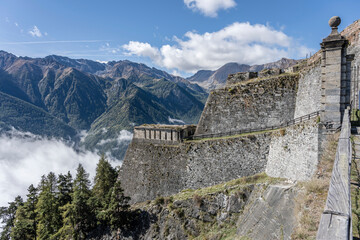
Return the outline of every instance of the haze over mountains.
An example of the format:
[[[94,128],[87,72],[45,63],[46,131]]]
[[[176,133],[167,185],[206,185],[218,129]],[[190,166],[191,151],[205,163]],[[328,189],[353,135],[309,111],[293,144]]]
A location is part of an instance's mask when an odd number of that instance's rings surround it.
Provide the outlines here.
[[[131,137],[132,126],[148,123],[161,123],[168,124],[179,123],[196,124],[202,111],[208,94],[207,90],[224,85],[228,74],[243,71],[258,71],[268,67],[279,67],[283,68],[297,62],[289,59],[283,59],[275,63],[255,66],[251,66],[234,63],[227,64],[216,71],[200,71],[188,79],[174,76],[164,71],[141,64],[128,61],[115,61],[104,63],[83,59],[73,59],[53,55],[42,58],[19,57],[0,50],[0,132],[6,132],[13,127],[19,130],[39,135],[60,138],[79,144],[87,149],[107,153],[118,159],[122,159]],[[88,133],[83,137],[79,134],[84,130]],[[204,86],[206,90],[198,85]]]

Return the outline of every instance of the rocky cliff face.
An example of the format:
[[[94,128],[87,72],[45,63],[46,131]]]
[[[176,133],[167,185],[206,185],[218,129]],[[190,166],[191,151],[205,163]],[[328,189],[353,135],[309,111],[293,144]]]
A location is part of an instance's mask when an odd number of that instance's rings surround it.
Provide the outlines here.
[[[281,179],[270,178],[263,174],[250,177],[234,180],[225,184],[218,185],[208,188],[196,190],[185,190],[178,194],[166,198],[160,197],[153,201],[132,206],[134,222],[116,232],[109,233],[97,239],[107,240],[114,239],[195,239],[283,239],[290,239],[295,222],[295,217],[293,212],[297,190],[295,186],[287,184]]]

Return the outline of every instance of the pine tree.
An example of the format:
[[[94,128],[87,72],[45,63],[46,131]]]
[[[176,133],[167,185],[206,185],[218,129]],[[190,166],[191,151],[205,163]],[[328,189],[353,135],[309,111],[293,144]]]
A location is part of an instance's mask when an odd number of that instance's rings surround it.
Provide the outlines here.
[[[15,218],[17,209],[23,205],[23,199],[19,196],[17,196],[14,201],[15,202],[10,202],[8,207],[1,207],[0,209],[0,213],[1,223],[3,224],[3,228],[0,236],[0,240],[9,240],[10,238],[10,234],[14,225]]]
[[[38,202],[36,206],[36,210],[38,223],[37,226],[37,234],[40,240],[45,239],[50,239],[52,235],[54,235],[61,227],[62,223],[57,200],[56,196],[57,186],[57,180],[56,176],[52,171],[46,176],[48,177],[43,176],[39,188],[40,190]]]
[[[128,217],[128,212],[130,197],[125,196],[124,193],[123,189],[121,187],[121,182],[117,181],[114,186],[112,190],[112,192],[109,206],[107,210],[107,214],[109,215],[110,221],[110,225],[112,229],[117,229],[122,226],[123,226],[127,223]]]
[[[85,171],[85,170],[81,164],[78,165],[76,177],[74,181],[74,189],[72,203],[72,209],[74,218],[75,228],[75,234],[74,239],[85,239],[88,233],[94,226],[95,219],[94,214],[89,204],[89,200],[91,196],[89,176]]]
[[[27,214],[27,213],[24,206],[19,206],[16,212],[16,215],[14,223],[14,227],[12,228],[10,236],[11,236],[11,239],[15,240],[32,239],[36,239],[29,235],[29,232],[31,232],[33,226],[32,225],[31,221],[28,219]]]
[[[37,189],[31,184],[28,189],[27,200],[24,204],[17,209],[14,227],[11,233],[11,238],[15,240],[18,239],[20,240],[25,239],[36,239],[36,228],[37,224],[36,217],[36,206],[38,199],[37,193]]]
[[[96,210],[96,216],[100,224],[108,224],[110,219],[106,211],[110,202],[110,200],[112,189],[116,181],[117,175],[116,171],[107,160],[104,155],[102,155],[97,165],[96,171],[96,175],[94,181],[94,186],[92,190],[93,196],[91,200],[92,207]]]
[[[57,195],[59,207],[65,206],[66,204],[71,202],[71,195],[73,191],[73,182],[71,172],[70,174],[70,170],[66,175],[60,174],[59,173],[58,180],[58,197]]]
[[[75,217],[73,205],[71,203],[67,203],[67,204],[59,208],[62,212],[63,224],[61,228],[53,237],[54,239],[71,240],[76,236],[75,231],[75,221],[74,217]]]

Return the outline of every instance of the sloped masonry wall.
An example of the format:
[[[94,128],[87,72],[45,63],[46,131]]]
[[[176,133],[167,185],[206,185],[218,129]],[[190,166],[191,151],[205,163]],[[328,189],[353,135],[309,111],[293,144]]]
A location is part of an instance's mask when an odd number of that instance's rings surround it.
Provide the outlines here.
[[[195,134],[219,133],[245,129],[252,129],[276,126],[287,122],[294,119],[296,97],[298,86],[299,74],[284,74],[269,79],[257,80],[253,80],[235,85],[230,86],[212,91],[209,96],[203,112],[199,121],[197,129]]]
[[[317,152],[318,144],[318,126],[315,119],[280,130],[238,137],[206,140],[185,142],[178,145],[167,145],[133,141],[129,147],[120,172],[120,179],[126,195],[130,196],[133,202],[138,202],[153,199],[160,195],[167,196],[189,188],[195,189],[209,186],[266,171],[268,175],[276,177],[284,177],[296,180],[304,180],[309,179],[316,169],[318,156]]]
[[[307,122],[301,123],[287,128],[272,135],[269,154],[267,160],[266,171],[267,175],[274,177],[288,178],[294,180],[309,180],[317,168],[319,152],[319,126],[316,121],[318,119],[314,119]]]
[[[296,118],[310,114],[321,110],[321,72],[320,65],[306,72],[300,73],[299,85],[297,94],[296,99],[295,111],[294,118]]]
[[[255,135],[233,138],[202,141],[187,142],[176,145],[153,144],[151,143],[133,140],[128,149],[119,176],[126,195],[130,196],[133,202],[138,202],[153,199],[160,195],[165,196],[174,194],[184,189],[191,188],[195,189],[212,185],[227,181],[244,176],[253,175],[260,172],[265,172],[266,158],[269,151],[269,145],[271,137],[271,133],[264,133]]]

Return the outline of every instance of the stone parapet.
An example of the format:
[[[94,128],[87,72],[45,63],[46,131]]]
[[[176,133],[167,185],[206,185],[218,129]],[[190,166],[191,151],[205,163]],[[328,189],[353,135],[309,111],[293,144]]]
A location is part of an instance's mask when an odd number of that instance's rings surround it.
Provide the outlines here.
[[[192,136],[195,132],[196,128],[196,125],[157,125],[153,124],[153,125],[146,124],[144,125],[138,126],[134,128],[134,139],[148,141],[152,141],[157,143],[166,142],[181,142],[184,138]]]

